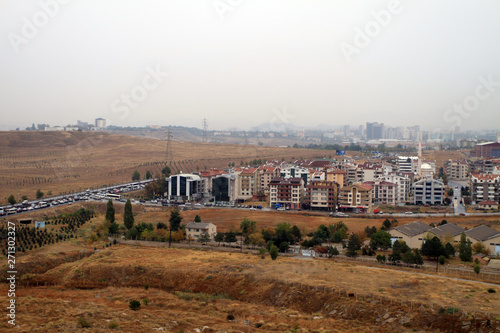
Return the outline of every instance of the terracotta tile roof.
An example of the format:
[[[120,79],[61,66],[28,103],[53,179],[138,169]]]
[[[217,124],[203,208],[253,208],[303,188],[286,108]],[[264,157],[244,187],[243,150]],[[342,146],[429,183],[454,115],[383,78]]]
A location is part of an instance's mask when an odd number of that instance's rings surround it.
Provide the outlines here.
[[[473,173],[471,174],[471,178],[472,180],[477,179],[475,180],[491,181],[500,180],[500,175],[491,174],[481,173]]]
[[[490,200],[485,200],[487,201],[482,201],[477,204],[479,205],[498,205],[498,203],[494,201]]]
[[[245,168],[241,173],[240,175],[253,175],[257,170],[257,168]]]

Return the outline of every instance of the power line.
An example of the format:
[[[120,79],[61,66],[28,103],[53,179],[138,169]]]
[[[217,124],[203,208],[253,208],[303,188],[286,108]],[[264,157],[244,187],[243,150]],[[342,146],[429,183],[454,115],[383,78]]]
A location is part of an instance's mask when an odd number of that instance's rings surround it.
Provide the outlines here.
[[[208,122],[206,118],[203,118],[202,124],[203,126],[203,142],[207,143],[208,141]]]

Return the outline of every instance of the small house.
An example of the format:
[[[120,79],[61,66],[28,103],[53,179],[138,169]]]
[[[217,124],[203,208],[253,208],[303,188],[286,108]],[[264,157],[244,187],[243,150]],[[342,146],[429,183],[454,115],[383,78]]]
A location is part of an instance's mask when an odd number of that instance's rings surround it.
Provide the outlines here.
[[[195,240],[199,239],[202,234],[208,234],[211,240],[213,240],[217,232],[217,226],[211,222],[207,223],[197,222],[189,222],[191,223],[187,224],[185,228],[186,232],[186,237],[189,239],[195,239]]]
[[[420,248],[427,233],[432,227],[420,221],[416,221],[404,225],[398,226],[388,231],[391,235],[391,241],[393,244],[396,240],[401,241],[405,241],[407,245],[411,248]]]

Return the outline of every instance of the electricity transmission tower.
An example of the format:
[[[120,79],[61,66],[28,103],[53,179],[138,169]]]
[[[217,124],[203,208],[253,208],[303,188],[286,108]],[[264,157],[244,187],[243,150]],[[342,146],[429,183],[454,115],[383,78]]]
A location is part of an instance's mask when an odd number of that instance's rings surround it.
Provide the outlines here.
[[[206,118],[204,118],[202,122],[203,128],[203,142],[206,143],[208,142],[208,123]]]
[[[166,163],[167,165],[172,162],[173,158],[173,154],[171,144],[171,140],[173,136],[172,132],[168,129],[166,135],[167,142],[166,149]]]

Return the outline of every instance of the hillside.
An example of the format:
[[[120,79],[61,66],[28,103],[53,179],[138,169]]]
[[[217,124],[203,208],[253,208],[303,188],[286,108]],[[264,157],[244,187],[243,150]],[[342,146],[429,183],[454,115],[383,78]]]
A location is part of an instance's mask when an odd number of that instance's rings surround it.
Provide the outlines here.
[[[49,190],[54,194],[77,191],[130,181],[132,172],[137,169],[143,177],[147,170],[158,174],[165,165],[166,155],[166,141],[110,134],[102,132],[23,132],[0,132],[0,204],[5,204],[8,196],[12,193],[18,200],[23,195],[27,195],[29,199],[34,199],[37,188],[48,195]],[[325,151],[304,149],[184,142],[172,141],[172,158],[170,164],[173,172],[189,172],[216,167],[227,167],[228,163],[233,163],[237,166],[246,164],[253,159],[284,159],[288,161],[294,158],[317,158],[331,155],[332,151]]]

